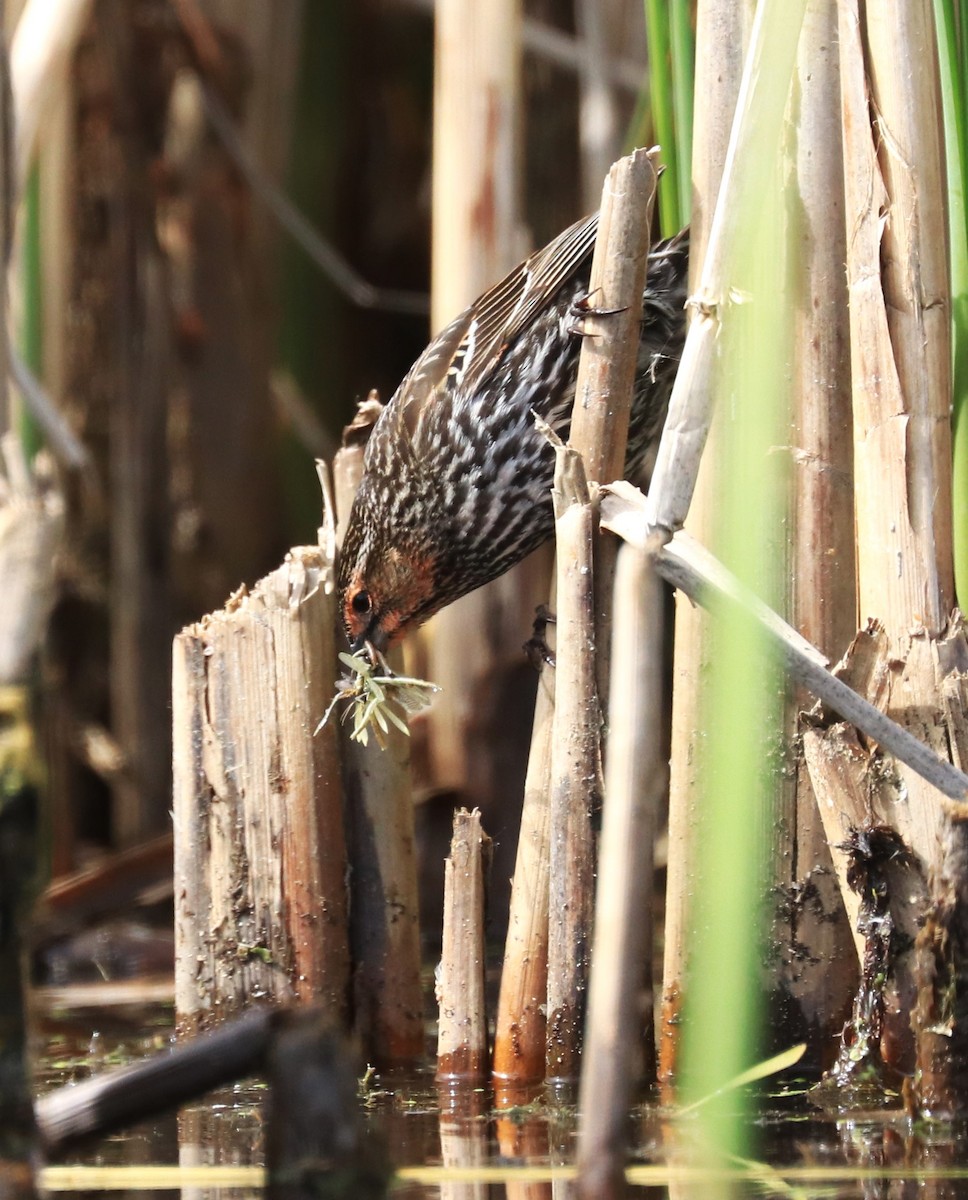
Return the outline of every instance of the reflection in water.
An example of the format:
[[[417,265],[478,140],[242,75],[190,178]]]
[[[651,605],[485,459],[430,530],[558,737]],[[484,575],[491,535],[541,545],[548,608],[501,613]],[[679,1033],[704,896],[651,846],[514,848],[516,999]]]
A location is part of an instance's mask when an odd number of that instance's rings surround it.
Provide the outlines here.
[[[491,1095],[481,1091],[457,1095],[447,1089],[438,1091],[429,1072],[369,1079],[363,1094],[365,1126],[380,1133],[397,1167],[434,1166],[434,1180],[397,1180],[391,1200],[560,1200],[576,1194],[569,1180],[526,1179],[524,1166],[570,1165],[574,1160],[575,1109],[567,1104],[549,1103],[545,1092]],[[765,1194],[826,1194],[849,1200],[914,1197],[949,1200],[968,1194],[968,1168],[964,1167],[968,1130],[964,1122],[915,1126],[900,1111],[845,1115],[819,1113],[802,1091],[775,1099],[759,1116],[764,1163],[747,1165],[731,1182],[730,1195],[740,1200]],[[144,1124],[73,1153],[68,1161],[81,1164],[262,1164],[265,1157],[265,1084],[250,1080],[212,1094],[173,1117]],[[35,1079],[43,1092],[165,1047],[171,1034],[171,1008],[68,1016],[41,1014],[34,1026],[41,1050]],[[710,1180],[675,1180],[664,1163],[662,1123],[655,1107],[645,1106],[636,1115],[638,1139],[633,1145],[633,1161],[646,1164],[631,1197],[708,1197],[712,1194]],[[254,1188],[212,1186],[183,1188],[181,1200],[249,1200],[263,1193]],[[494,1168],[501,1166],[502,1179],[440,1179],[441,1168]],[[125,1181],[129,1196],[152,1185]]]

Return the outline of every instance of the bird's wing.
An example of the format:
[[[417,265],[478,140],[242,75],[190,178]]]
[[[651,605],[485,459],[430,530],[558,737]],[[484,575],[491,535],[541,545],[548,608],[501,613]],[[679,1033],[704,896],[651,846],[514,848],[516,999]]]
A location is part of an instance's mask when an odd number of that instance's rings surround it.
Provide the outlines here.
[[[530,323],[593,250],[599,216],[595,214],[574,224],[541,250],[537,251],[488,291],[433,339],[401,384],[392,402],[399,429],[412,438],[429,401],[450,381],[466,394],[478,386],[493,368],[507,345]]]
[[[466,352],[469,331],[473,321],[473,309],[467,309],[434,338],[416,361],[402,382],[391,402],[391,407],[396,410],[400,431],[412,438],[425,407],[446,381],[449,374],[458,369]]]
[[[462,388],[471,392],[494,366],[505,348],[549,303],[562,285],[592,253],[598,226],[597,212],[572,225],[545,247],[532,255],[477,300],[470,310],[472,320],[464,340],[472,342],[465,351],[460,378]]]

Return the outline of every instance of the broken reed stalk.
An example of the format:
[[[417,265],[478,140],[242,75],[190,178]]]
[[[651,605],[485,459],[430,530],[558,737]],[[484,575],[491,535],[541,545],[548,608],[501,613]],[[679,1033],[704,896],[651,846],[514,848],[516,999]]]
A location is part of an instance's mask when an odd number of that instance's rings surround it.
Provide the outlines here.
[[[605,483],[625,477],[626,447],[633,386],[638,360],[643,294],[646,280],[651,224],[657,181],[656,165],[658,150],[638,150],[614,163],[604,183],[589,285],[590,312],[582,318],[582,340],[569,442],[582,456],[586,476],[590,483]],[[596,538],[594,574],[597,654],[596,672],[600,699],[607,698],[610,616],[617,545],[609,538]]]
[[[549,1078],[567,1083],[577,1081],[590,950],[595,848],[591,817],[601,801],[601,699],[608,677],[602,650],[607,648],[611,604],[596,583],[600,575],[610,593],[615,546],[596,543],[597,513],[586,482],[586,470],[595,481],[623,476],[633,381],[638,357],[639,331],[656,177],[653,152],[639,150],[614,164],[605,182],[589,288],[592,310],[585,318],[570,436],[572,449],[558,446],[554,494],[556,516],[558,649],[551,775],[551,827],[546,1070]],[[593,309],[611,310],[598,316]]]
[[[933,637],[940,633],[949,615],[953,594],[951,545],[950,338],[940,107],[931,5],[885,5],[893,14],[892,29],[906,28],[912,41],[902,47],[871,12],[863,25],[854,0],[841,8],[840,36],[844,115],[848,243],[858,553],[857,562],[860,614],[878,619],[886,628],[896,658],[908,657],[911,629],[918,623]],[[898,831],[929,868],[940,842],[942,820],[933,796],[916,789],[896,818]],[[937,705],[934,670],[918,678],[907,672],[905,706]],[[868,76],[880,118],[876,129],[869,120]],[[882,224],[880,210],[889,208],[893,219]],[[862,29],[870,40],[870,60],[865,54]]]
[[[861,618],[876,618],[879,627],[856,641],[843,669],[858,674],[880,708],[946,755],[966,714],[964,689],[949,687],[968,659],[968,649],[960,623],[948,624],[954,595],[951,545],[950,308],[942,114],[934,16],[928,0],[863,8],[853,0],[839,6],[848,274],[853,400],[858,592]],[[923,922],[926,900],[941,880],[943,847],[950,841],[949,808],[938,803],[936,792],[902,764],[897,781],[887,780],[876,750],[859,760],[849,753],[850,734],[835,726],[809,748],[817,793],[828,794],[827,808],[845,811],[856,786],[869,794],[865,826],[881,823],[895,831],[916,867],[917,883],[893,890],[890,916],[900,930],[912,932]],[[910,1074],[921,1047],[931,1043],[931,1030],[917,1024],[917,1018],[947,1003],[935,990],[942,975],[962,978],[961,964],[950,961],[924,971],[933,954],[919,935],[916,953],[894,952],[891,970],[861,983],[879,995],[886,1025],[873,1059]],[[945,1090],[936,1084],[943,1074],[931,1047],[932,1104]],[[915,991],[920,990],[913,1030],[907,1014]]]
[[[317,1001],[338,1022],[345,1021],[349,970],[345,886],[346,866],[339,748],[335,726],[313,732],[329,698],[335,661],[333,559],[319,545],[292,549],[284,564],[249,590],[240,589],[222,609],[176,635],[173,651],[174,803],[174,862],[176,905],[176,1015],[180,1031],[194,1031],[240,1010],[253,999]]]
[[[517,1088],[539,1082],[545,1073],[548,936],[551,752],[554,716],[554,683],[550,669],[542,669],[539,680],[515,865],[495,1027],[493,1072],[498,1107],[513,1107],[519,1103]],[[550,608],[556,607],[553,587]]]
[[[854,561],[852,447],[844,432],[850,425],[850,375],[843,197],[843,159],[839,104],[840,90],[836,0],[821,0],[807,7],[798,50],[796,126],[797,207],[791,247],[799,268],[793,276],[795,329],[792,386],[791,474],[789,592],[784,610],[794,627],[833,661],[842,655],[855,633],[856,595]],[[794,887],[810,902],[791,905],[784,900],[777,906],[775,935],[782,962],[778,983],[795,1003],[806,1025],[836,1037],[857,982],[851,931],[831,861],[831,851],[802,756],[778,779],[779,801],[774,842],[774,886],[785,899]],[[794,748],[803,696],[792,693],[786,706],[784,744]]]
[[[495,1033],[494,1078],[508,1104],[518,1103],[515,1087],[539,1081],[544,1073],[548,959],[549,815],[550,764],[555,701],[546,672],[541,673],[513,884]],[[616,254],[615,270],[606,281],[604,267],[609,257],[601,229],[608,229],[621,240],[628,235],[628,223],[641,222],[637,235],[646,237],[654,187],[654,169],[650,156],[641,150],[615,167],[606,184],[591,289],[598,289],[604,280],[609,298],[594,290],[594,305],[619,308],[624,301],[613,296],[631,297],[630,309],[600,319],[603,339],[586,338],[583,355],[590,344],[618,336],[623,347],[638,347],[637,324],[645,275],[627,249]],[[605,479],[624,472],[624,448],[628,417],[627,404],[610,417],[608,399],[615,400],[623,377],[629,370],[629,352],[623,348],[616,377],[609,376],[611,358],[598,346],[599,353],[590,353],[578,387],[585,400],[576,404],[571,433],[572,441],[579,437]],[[624,195],[637,186],[640,207],[613,199]],[[553,587],[550,608],[558,608]],[[648,198],[648,206],[640,206],[643,195]],[[616,395],[608,394],[614,381]],[[626,388],[630,396],[631,373]],[[647,242],[641,256],[647,257]]]
[[[890,752],[944,796],[957,801],[968,795],[968,775],[937,754],[932,745],[920,740],[829,669],[823,655],[741,583],[689,534],[679,531],[658,555],[658,569],[666,581],[684,593],[691,601],[709,609],[714,604],[738,605],[757,621],[776,646],[793,681],[814,694],[868,738]],[[648,498],[627,482],[619,482],[603,490],[601,505],[601,525],[637,547],[644,548],[651,529],[648,517]],[[964,761],[968,763],[968,737],[954,725],[949,736],[952,742],[963,747]],[[870,679],[874,696],[879,696],[882,678]]]
[[[664,756],[664,597],[653,554],[628,545],[620,550],[616,572],[608,750],[605,781],[606,798],[600,847],[587,1027],[579,1099],[579,1196],[602,1198],[624,1194],[624,1168],[627,1150],[628,1112],[639,1063],[632,1047],[639,1041],[641,1023],[651,1017],[653,846],[666,780]],[[641,1005],[643,987],[648,1001]]]
[[[383,1065],[414,1063],[422,1057],[424,1048],[420,970],[419,920],[409,738],[391,725],[384,750],[372,739],[367,746],[350,739],[348,725],[341,729],[350,863],[350,930],[356,1024],[369,1061]],[[343,446],[333,460],[338,528],[344,530],[361,473],[365,443],[379,411],[372,393],[343,435]],[[402,655],[397,648],[387,656],[392,669],[402,670]]]
[[[454,815],[450,854],[445,863],[442,953],[436,986],[439,1009],[437,1065],[437,1082],[471,1084],[483,1082],[487,1073],[488,1032],[485,999],[485,889],[492,842],[482,829],[480,810],[459,809]]]
[[[592,817],[602,800],[601,763],[601,714],[595,672],[595,620],[592,563],[596,516],[579,453],[557,440],[554,497],[556,521],[557,573],[557,652],[555,672],[555,708],[551,755],[550,819],[551,823],[546,1054],[547,1079],[571,1085],[578,1077],[590,950],[595,850]]]
[[[919,1031],[917,1062],[919,1100],[927,1113],[948,1114],[963,1112],[968,1089],[968,804],[945,804],[945,836],[939,872],[933,883],[933,903],[917,941],[919,988],[917,1004],[912,1019]]]
[[[95,1135],[105,1135],[198,1097],[215,1087],[262,1072],[273,1032],[286,1018],[278,1011],[264,1005],[226,1022],[221,1028],[181,1042],[171,1050],[55,1090],[39,1098],[34,1105],[38,1137],[46,1155],[58,1156],[75,1143]]]

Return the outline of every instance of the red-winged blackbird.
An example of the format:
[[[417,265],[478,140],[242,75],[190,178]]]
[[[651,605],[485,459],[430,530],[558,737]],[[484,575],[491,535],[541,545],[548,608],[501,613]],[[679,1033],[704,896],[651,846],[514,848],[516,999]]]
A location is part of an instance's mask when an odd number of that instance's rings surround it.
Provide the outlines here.
[[[568,439],[580,346],[580,313],[586,299],[598,214],[576,223],[510,273],[441,332],[418,359],[375,424],[366,447],[363,474],[342,547],[339,578],[343,623],[355,653],[368,643],[381,651],[446,605],[503,573],[552,535],[554,453],[546,438],[534,429],[534,412]],[[646,462],[661,430],[684,336],[688,230],[654,247],[649,258],[637,372],[625,469],[631,475]]]

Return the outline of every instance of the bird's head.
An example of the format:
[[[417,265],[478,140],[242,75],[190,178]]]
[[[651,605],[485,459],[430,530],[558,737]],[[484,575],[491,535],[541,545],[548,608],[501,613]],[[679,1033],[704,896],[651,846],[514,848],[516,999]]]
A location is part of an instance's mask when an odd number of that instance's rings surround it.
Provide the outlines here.
[[[410,544],[406,539],[397,538],[393,545],[386,544],[372,525],[351,520],[340,556],[339,593],[342,622],[353,653],[359,653],[369,646],[382,653],[427,619],[442,603],[437,597],[435,560],[429,549]]]
[[[398,550],[389,550],[381,559],[353,567],[345,575],[341,572],[341,612],[344,628],[354,653],[364,650],[368,643],[381,653],[396,643],[425,620],[439,607],[432,602],[434,577],[430,562],[414,560]]]

